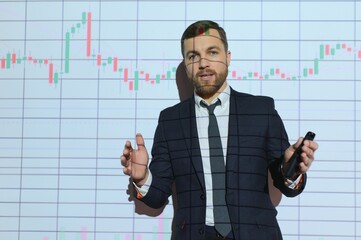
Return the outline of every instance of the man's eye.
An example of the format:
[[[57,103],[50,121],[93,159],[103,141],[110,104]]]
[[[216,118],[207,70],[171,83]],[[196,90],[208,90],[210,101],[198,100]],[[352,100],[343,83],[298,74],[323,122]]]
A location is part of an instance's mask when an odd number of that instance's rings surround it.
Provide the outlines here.
[[[211,55],[213,56],[218,54],[218,52],[216,51],[211,51],[210,54]]]
[[[195,54],[190,55],[188,56],[188,60],[192,61],[196,61],[197,59],[197,55]]]

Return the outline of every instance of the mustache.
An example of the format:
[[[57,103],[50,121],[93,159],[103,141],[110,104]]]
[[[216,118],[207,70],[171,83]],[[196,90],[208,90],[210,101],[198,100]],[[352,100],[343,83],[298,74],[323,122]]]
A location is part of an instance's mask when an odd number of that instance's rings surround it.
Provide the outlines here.
[[[196,73],[195,76],[195,77],[199,77],[199,76],[208,74],[217,75],[217,74],[214,70],[210,69],[204,69],[206,70],[201,70]]]

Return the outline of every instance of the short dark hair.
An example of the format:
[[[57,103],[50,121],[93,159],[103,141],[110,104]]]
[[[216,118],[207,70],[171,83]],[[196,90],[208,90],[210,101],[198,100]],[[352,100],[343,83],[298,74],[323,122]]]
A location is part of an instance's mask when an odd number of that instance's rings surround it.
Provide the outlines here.
[[[226,53],[228,50],[228,45],[226,33],[224,29],[218,25],[218,23],[208,20],[202,20],[200,21],[194,22],[193,24],[189,25],[185,31],[184,32],[181,39],[181,48],[183,58],[184,56],[184,40],[191,38],[193,38],[200,35],[205,34],[210,30],[208,29],[213,29],[217,30],[220,36],[220,38],[224,45]]]

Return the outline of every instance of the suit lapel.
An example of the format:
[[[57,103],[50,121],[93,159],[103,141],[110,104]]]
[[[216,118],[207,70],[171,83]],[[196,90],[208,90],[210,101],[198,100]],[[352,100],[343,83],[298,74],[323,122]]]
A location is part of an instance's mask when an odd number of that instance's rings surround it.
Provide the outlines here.
[[[189,158],[196,174],[201,185],[204,190],[205,188],[204,175],[202,162],[199,142],[197,128],[195,109],[195,105],[194,98],[186,101],[181,105],[180,112],[181,126],[184,138],[187,148],[189,154]]]

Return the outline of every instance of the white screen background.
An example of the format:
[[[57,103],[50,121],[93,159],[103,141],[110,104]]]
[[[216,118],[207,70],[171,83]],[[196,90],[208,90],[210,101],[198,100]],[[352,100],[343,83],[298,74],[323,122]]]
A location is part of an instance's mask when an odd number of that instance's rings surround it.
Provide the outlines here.
[[[291,143],[310,130],[315,132],[320,147],[309,175],[307,186],[303,194],[295,198],[283,198],[277,209],[279,222],[285,239],[327,239],[336,240],[361,239],[361,3],[357,1],[119,1],[70,1],[46,0],[10,1],[0,0],[0,239],[9,240],[153,240],[169,239],[173,212],[171,202],[162,212],[148,209],[131,198],[128,191],[129,178],[123,175],[119,160],[125,141],[129,139],[134,143],[135,134],[140,131],[146,139],[146,145],[150,150],[159,112],[163,109],[180,101],[175,78],[176,69],[181,61],[180,38],[183,31],[192,22],[203,19],[215,20],[224,27],[228,35],[232,59],[228,82],[234,89],[252,94],[272,96],[276,101],[276,107],[284,121]]]

